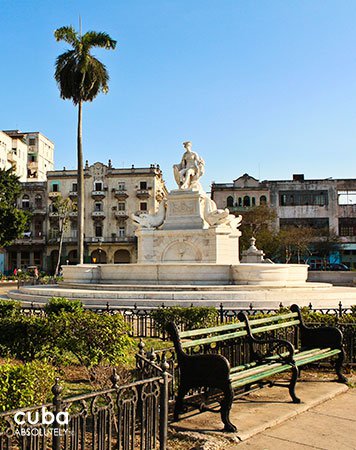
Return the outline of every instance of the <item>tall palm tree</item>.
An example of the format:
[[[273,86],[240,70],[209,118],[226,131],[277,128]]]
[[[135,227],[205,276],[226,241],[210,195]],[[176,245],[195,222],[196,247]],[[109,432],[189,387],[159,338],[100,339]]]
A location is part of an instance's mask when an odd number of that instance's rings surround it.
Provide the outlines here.
[[[107,93],[109,77],[106,67],[97,59],[90,52],[93,47],[109,49],[115,49],[117,43],[107,33],[101,32],[90,31],[82,35],[76,31],[72,26],[65,26],[57,29],[54,33],[56,41],[64,41],[73,47],[57,57],[55,65],[55,79],[59,87],[61,99],[70,99],[78,109],[77,145],[78,195],[78,261],[81,265],[84,260],[84,181],[83,162],[82,139],[82,106],[83,102],[92,101],[100,92]]]

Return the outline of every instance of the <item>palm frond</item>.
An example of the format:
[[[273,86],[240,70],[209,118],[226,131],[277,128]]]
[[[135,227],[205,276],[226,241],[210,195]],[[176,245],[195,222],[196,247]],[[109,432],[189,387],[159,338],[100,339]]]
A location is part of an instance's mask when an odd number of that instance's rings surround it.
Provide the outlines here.
[[[107,33],[103,32],[100,32],[90,31],[83,35],[82,40],[83,46],[85,50],[89,50],[92,47],[98,47],[108,49],[115,49],[117,41],[113,40]]]
[[[77,47],[78,43],[79,43],[78,34],[72,26],[64,26],[55,30],[54,34],[56,41],[64,41],[73,46],[73,47]]]

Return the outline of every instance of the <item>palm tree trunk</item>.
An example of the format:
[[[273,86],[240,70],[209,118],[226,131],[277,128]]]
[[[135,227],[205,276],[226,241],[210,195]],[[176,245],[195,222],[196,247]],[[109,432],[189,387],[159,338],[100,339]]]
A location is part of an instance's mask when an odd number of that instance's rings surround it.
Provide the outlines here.
[[[77,233],[78,245],[78,263],[83,265],[84,259],[84,205],[85,201],[84,194],[84,181],[83,162],[82,139],[82,101],[79,101],[78,106],[78,118],[77,141],[77,165],[78,171],[77,175],[78,195],[78,229]]]
[[[59,276],[60,268],[61,257],[62,251],[63,242],[64,228],[64,220],[58,219],[60,220],[59,237],[59,243],[58,258],[56,267],[55,272],[55,276]]]

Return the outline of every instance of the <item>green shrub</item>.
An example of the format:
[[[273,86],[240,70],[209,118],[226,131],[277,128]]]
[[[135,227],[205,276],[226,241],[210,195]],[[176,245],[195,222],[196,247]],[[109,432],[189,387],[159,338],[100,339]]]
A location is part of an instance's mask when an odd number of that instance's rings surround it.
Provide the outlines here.
[[[172,306],[174,307],[160,308],[151,312],[151,316],[154,320],[157,327],[162,333],[165,330],[166,326],[169,322],[173,321],[178,325],[187,330],[192,329],[196,329],[214,326],[217,324],[217,311],[215,307],[186,307]]]
[[[0,318],[8,317],[12,317],[16,316],[20,313],[21,309],[21,303],[17,301],[13,300],[4,300],[0,299]]]
[[[0,411],[7,411],[12,409],[16,409],[43,403],[48,401],[51,397],[51,388],[54,383],[55,377],[55,369],[50,365],[41,361],[34,361],[24,364],[11,362],[7,362],[0,365]]]
[[[57,315],[63,311],[68,312],[75,312],[84,310],[82,303],[78,300],[69,300],[63,297],[52,297],[49,301],[44,308],[45,312],[49,315],[53,314]]]
[[[0,356],[5,357],[12,357],[24,361],[31,361],[38,358],[51,358],[55,352],[56,341],[58,338],[58,330],[52,327],[48,318],[43,316],[28,316],[20,315],[16,317],[5,317],[0,320]]]
[[[133,347],[133,341],[129,336],[129,328],[120,314],[113,315],[105,314],[97,314],[91,311],[64,312],[52,317],[51,322],[52,326],[59,331],[59,337],[57,344],[61,350],[72,353],[77,359],[79,363],[90,369],[102,364],[109,364],[126,363],[128,359],[128,355]]]

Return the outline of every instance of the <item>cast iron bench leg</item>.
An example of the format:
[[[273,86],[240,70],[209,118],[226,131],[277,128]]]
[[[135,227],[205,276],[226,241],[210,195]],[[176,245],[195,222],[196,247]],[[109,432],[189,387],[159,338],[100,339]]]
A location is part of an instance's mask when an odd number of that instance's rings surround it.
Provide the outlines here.
[[[179,414],[183,412],[184,412],[183,403],[184,396],[188,393],[189,389],[188,387],[181,383],[178,389],[178,392],[176,398],[174,409],[174,420],[177,421],[179,420]]]
[[[341,351],[339,354],[335,364],[335,367],[336,373],[338,377],[338,382],[343,383],[347,383],[348,379],[341,373],[342,367],[345,357],[344,351]]]
[[[296,396],[295,389],[296,383],[298,379],[299,374],[299,370],[297,366],[296,365],[292,365],[291,371],[292,369],[292,375],[291,380],[289,386],[289,393],[292,399],[293,403],[299,403],[302,401]]]
[[[229,382],[222,388],[224,395],[224,397],[221,403],[221,419],[225,426],[224,427],[224,431],[232,432],[236,432],[237,428],[232,424],[229,418],[229,416],[233,400],[234,393],[230,382]]]

